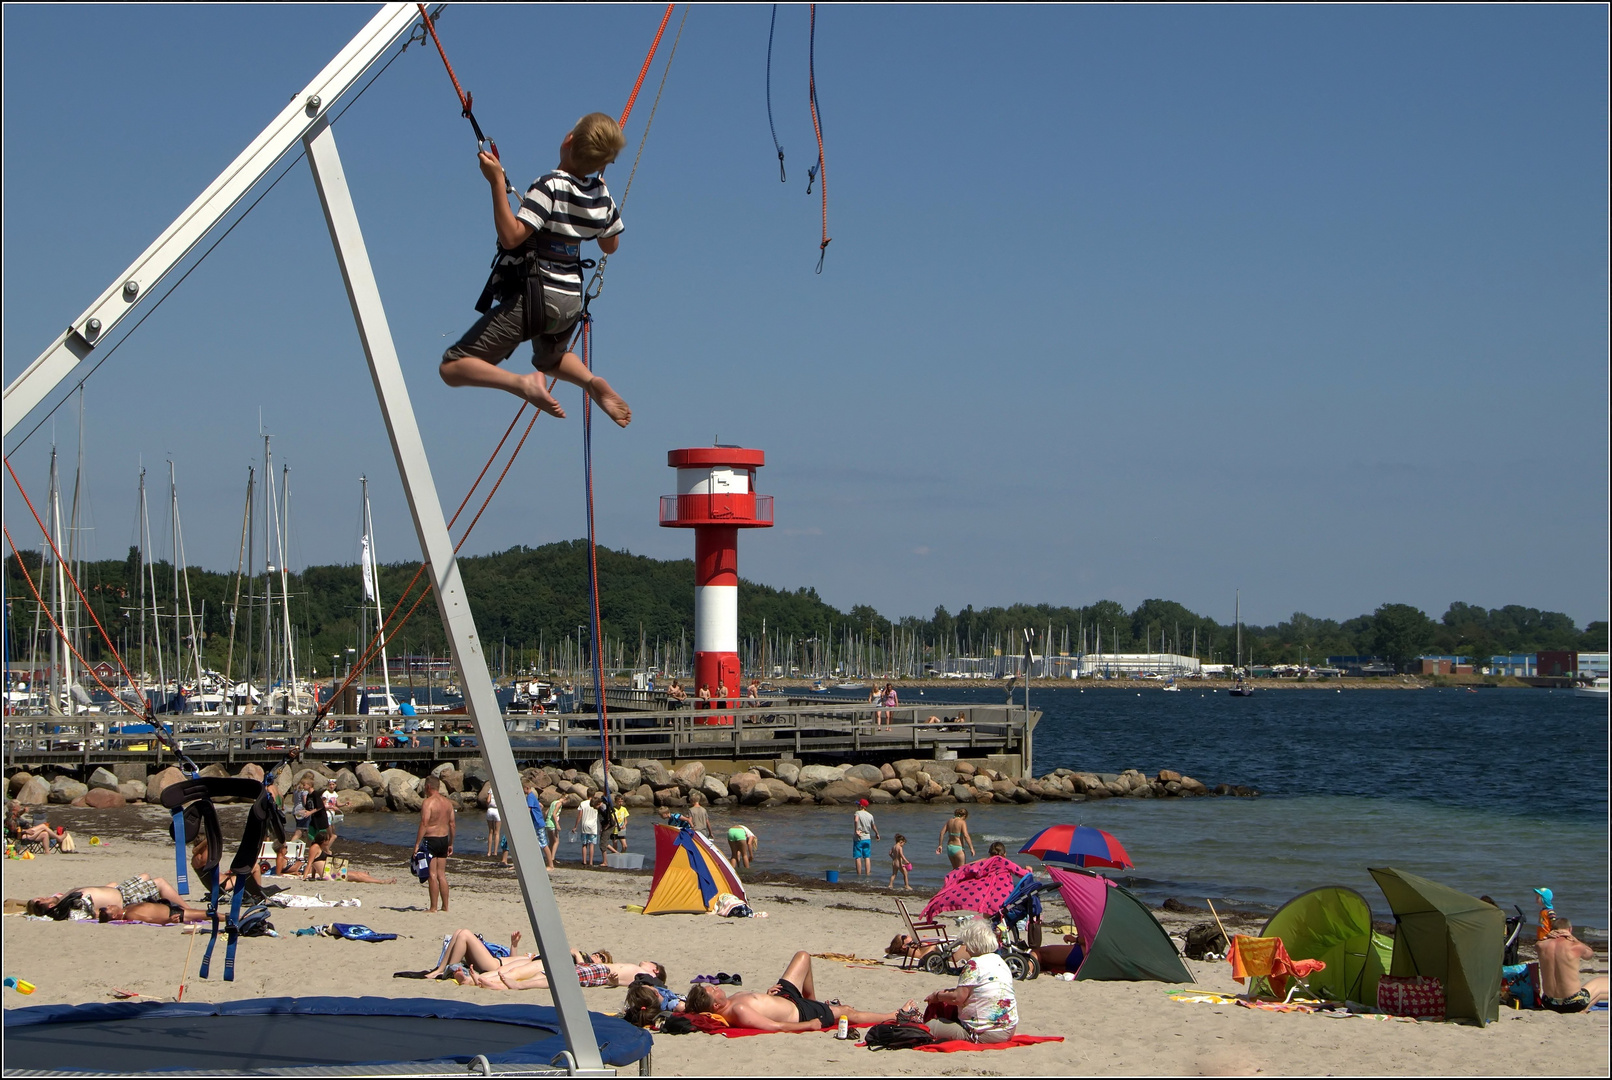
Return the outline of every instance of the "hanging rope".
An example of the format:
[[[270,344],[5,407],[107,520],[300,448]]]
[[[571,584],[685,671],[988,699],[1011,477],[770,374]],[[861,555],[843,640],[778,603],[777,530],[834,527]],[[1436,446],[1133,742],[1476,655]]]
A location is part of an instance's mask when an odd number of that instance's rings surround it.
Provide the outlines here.
[[[766,68],[766,104],[770,130],[777,154],[780,171],[780,183],[786,183],[785,164],[785,154],[777,136],[773,116],[770,92],[772,54],[777,10],[777,5],[773,4],[769,32]]]
[[[820,257],[816,269],[817,275],[822,273],[827,247],[831,241],[828,232],[828,199],[826,177],[826,166],[815,78],[815,18],[816,4],[810,4],[809,66],[809,104],[819,152],[817,162],[810,175],[820,180],[822,203],[822,238],[820,244]],[[809,195],[811,185],[809,180],[807,191]]]
[[[462,89],[435,29],[434,18],[427,12],[425,3],[417,3],[417,7],[425,26],[438,51],[462,108],[462,116],[470,122],[480,151],[484,142],[494,159],[502,161],[496,143],[484,134],[473,113],[473,96]],[[506,172],[504,180],[506,194],[516,194]]]
[[[625,128],[639,92],[650,68],[657,49],[676,3],[668,3],[654,38],[636,80],[625,108],[618,122],[618,127]]]
[[[591,394],[583,409],[583,445],[588,553],[589,597],[593,678],[600,731],[601,761],[606,812],[613,812],[609,768],[608,710],[605,697],[603,669],[603,651],[595,528],[594,495],[591,444]],[[581,359],[586,369],[592,371],[592,317],[584,313],[583,319]]]

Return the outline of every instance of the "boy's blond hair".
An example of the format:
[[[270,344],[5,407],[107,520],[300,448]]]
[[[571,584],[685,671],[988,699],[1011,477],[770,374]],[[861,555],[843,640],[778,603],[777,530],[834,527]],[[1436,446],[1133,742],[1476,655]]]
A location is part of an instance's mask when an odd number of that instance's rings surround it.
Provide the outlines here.
[[[625,137],[615,119],[601,111],[584,115],[571,131],[573,160],[583,173],[593,173],[614,161],[625,145]]]

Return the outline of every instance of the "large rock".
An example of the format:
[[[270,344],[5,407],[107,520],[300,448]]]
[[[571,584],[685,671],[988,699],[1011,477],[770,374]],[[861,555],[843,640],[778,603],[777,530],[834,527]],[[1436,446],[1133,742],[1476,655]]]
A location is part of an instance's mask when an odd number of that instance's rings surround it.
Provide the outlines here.
[[[1018,787],[1012,780],[1001,779],[993,781],[989,784],[989,788],[994,794],[1004,796],[1008,798],[1013,798],[1014,794]]]
[[[908,776],[900,779],[898,782],[901,786],[901,790],[915,795],[920,791],[922,786],[914,776]]]
[[[1182,789],[1189,792],[1193,795],[1204,795],[1208,794],[1208,789],[1203,783],[1189,776],[1182,776],[1180,782]]]
[[[253,780],[262,783],[265,777],[264,769],[256,763],[248,762],[241,767],[236,774],[237,778]]]
[[[895,795],[888,791],[881,788],[873,788],[868,792],[867,797],[871,805],[877,805],[897,802]],[[898,785],[900,781],[895,781]]]
[[[1166,769],[1158,771],[1157,780],[1161,783],[1166,784],[1173,781],[1178,783],[1182,777],[1180,773],[1173,770]]]
[[[1014,802],[1023,804],[1038,801],[1037,795],[1024,788],[1015,787],[1010,796]]]
[[[103,788],[91,788],[81,797],[84,805],[95,808],[100,809],[126,805],[127,800],[117,791]]]
[[[653,789],[647,784],[641,784],[632,792],[624,796],[623,800],[629,808],[648,808],[654,805]]]
[[[464,774],[456,769],[451,768],[437,774],[445,792],[452,794],[459,794],[465,791]]]
[[[394,769],[384,772],[386,798],[389,806],[394,811],[411,813],[418,812],[423,804],[423,797],[420,791],[424,782],[403,770]]]
[[[681,793],[681,789],[677,787],[669,787],[656,792],[655,801],[657,805],[669,807],[675,809],[681,809],[687,807],[688,801]]]
[[[921,798],[925,800],[932,800],[944,794],[949,794],[949,789],[932,780],[926,783],[916,793]]]
[[[728,797],[729,792],[728,785],[720,778],[714,775],[707,775],[699,789],[702,794],[706,796],[709,801]]]
[[[476,758],[462,760],[459,767],[465,774],[465,789],[478,791],[491,780],[491,771],[483,759]]]
[[[677,767],[673,772],[673,777],[680,785],[690,789],[699,789],[705,778],[706,772],[704,765],[698,761],[691,761]]]
[[[384,791],[385,784],[382,772],[373,762],[365,761],[358,765],[355,774],[360,786]]]
[[[116,774],[104,768],[97,767],[90,775],[88,785],[90,789],[102,789],[117,792],[120,782]]]
[[[389,791],[394,786],[400,784],[406,785],[417,794],[421,794],[423,790],[423,779],[415,776],[406,770],[394,768],[385,770],[381,775],[381,790]]]
[[[650,759],[641,759],[626,763],[640,770],[643,781],[656,788],[665,787],[672,783],[672,776],[661,761]]]
[[[9,796],[15,797],[25,784],[33,779],[33,775],[25,771],[18,771],[9,778],[7,787]],[[139,775],[142,779],[145,775],[142,765],[142,770]]]
[[[642,782],[642,770],[622,765],[611,765],[609,769],[610,777],[616,790],[623,791],[634,791]]]
[[[972,777],[972,786],[979,791],[988,793],[991,789],[992,782],[987,776],[977,773]]]
[[[966,782],[966,778],[946,767],[937,763],[928,770],[930,779],[944,787],[948,788],[958,783]]]
[[[793,786],[798,787],[800,778],[801,767],[793,762],[789,761],[779,761],[773,771],[775,777]]]
[[[756,772],[747,771],[734,774],[728,778],[727,785],[730,794],[743,801],[762,779]]]
[[[956,762],[953,770],[961,776],[970,777],[974,776],[977,771],[976,767],[969,762],[960,760]]]
[[[597,786],[602,787],[604,783],[604,766],[602,760],[595,759],[590,765],[587,774]]]
[[[979,790],[971,784],[965,784],[960,782],[952,786],[950,793],[958,802],[968,802],[973,801]]]
[[[203,778],[228,778],[229,774],[227,769],[222,763],[212,763],[201,769],[198,775]]]
[[[1076,798],[1060,786],[1045,785],[1041,798],[1047,801],[1069,801]]]
[[[367,793],[359,789],[338,790],[336,801],[338,810],[343,813],[361,813],[370,812],[376,809],[375,800]]]
[[[336,788],[338,792],[355,791],[359,790],[362,786],[356,774],[348,768],[342,768],[337,773],[336,777],[337,783]]]
[[[887,792],[893,795],[903,790],[903,780],[896,778],[890,778],[881,782],[878,786],[879,789]]]
[[[844,771],[841,767],[817,765],[808,765],[801,768],[796,786],[802,789],[815,792],[830,783],[841,780],[844,775]]]
[[[826,784],[814,793],[820,802],[831,805],[830,800],[840,803],[854,803],[868,796],[872,789],[864,782],[858,779],[843,779]]]
[[[772,800],[770,788],[758,778],[757,782],[748,789],[738,800],[741,806],[759,806]]]
[[[802,800],[804,794],[792,786],[778,779],[763,779],[756,787],[766,790],[773,799],[785,802],[797,802]]]
[[[898,778],[898,774],[890,763],[886,762],[879,766],[881,777],[886,780]]]
[[[897,761],[893,766],[896,775],[902,778],[915,777],[921,771],[925,770],[929,763],[915,759],[908,758]]]
[[[66,776],[57,776],[49,786],[49,803],[70,804],[75,800],[84,796],[88,790],[88,786]]]
[[[146,786],[143,780],[128,780],[120,785],[119,792],[127,802],[137,802],[144,801],[146,794]]]
[[[843,776],[844,779],[855,779],[863,781],[870,787],[879,783],[886,778],[879,767],[869,764],[858,764],[847,769]]]

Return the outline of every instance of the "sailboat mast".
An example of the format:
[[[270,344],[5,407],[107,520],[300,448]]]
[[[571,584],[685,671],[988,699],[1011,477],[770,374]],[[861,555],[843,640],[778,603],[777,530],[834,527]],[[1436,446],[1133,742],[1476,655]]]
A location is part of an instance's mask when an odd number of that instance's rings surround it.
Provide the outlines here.
[[[265,592],[263,618],[263,661],[264,683],[262,691],[266,701],[272,687],[273,644],[272,601],[273,586],[272,577],[274,571],[271,541],[271,520],[274,506],[273,481],[271,461],[270,436],[264,435],[264,456],[263,469],[265,476],[263,526]]]
[[[390,701],[389,665],[386,645],[385,622],[382,610],[379,586],[379,563],[374,540],[372,513],[367,491],[367,477],[361,477],[363,504],[365,546],[364,553],[367,563],[365,571],[366,581],[373,598],[376,620],[375,629],[382,636],[380,653],[385,701]]]
[[[282,466],[282,475],[280,528],[279,532],[280,544],[279,548],[285,658],[285,671],[288,682],[287,712],[294,699],[296,683],[295,642],[291,619],[287,556],[289,529],[289,466]]]
[[[178,540],[179,529],[176,484],[174,463],[170,458],[168,462],[170,474],[171,554],[173,577],[173,598],[175,689],[177,693],[182,693],[183,665],[182,659],[180,607],[180,592]]]
[[[1234,670],[1240,669],[1242,664],[1241,641],[1240,602],[1240,590],[1236,590],[1235,612],[1236,634],[1236,655],[1234,663]]]
[[[61,711],[60,697],[63,686],[62,669],[66,651],[62,646],[60,633],[56,632],[51,635],[50,650],[50,679],[47,712],[58,715]],[[57,453],[54,445],[51,454],[49,480],[49,497],[52,536],[60,535],[60,504],[58,484]],[[60,560],[53,559],[50,606],[59,628],[61,624],[61,612],[64,588]]]
[[[234,705],[234,678],[233,657],[243,574],[248,568],[248,557],[252,487],[250,469],[245,506],[243,512],[243,525],[238,554],[238,562],[233,600],[229,615],[229,637],[226,661],[223,673],[230,714],[238,712]]]
[[[165,685],[165,673],[155,580],[155,563],[149,523],[149,514],[145,483],[145,471],[142,467],[140,489],[140,505],[142,540],[142,556],[144,561],[143,588],[149,589],[152,624],[151,638],[159,671],[157,686],[159,695]]]
[[[84,472],[85,450],[84,421],[84,391],[82,383],[78,389],[78,452],[66,548],[68,564],[77,580],[83,581],[82,566],[84,556],[78,539],[81,527],[81,501],[84,494]],[[76,592],[67,598],[72,611],[70,627],[64,623],[64,629],[68,629],[72,646],[82,652],[81,632],[83,613]]]

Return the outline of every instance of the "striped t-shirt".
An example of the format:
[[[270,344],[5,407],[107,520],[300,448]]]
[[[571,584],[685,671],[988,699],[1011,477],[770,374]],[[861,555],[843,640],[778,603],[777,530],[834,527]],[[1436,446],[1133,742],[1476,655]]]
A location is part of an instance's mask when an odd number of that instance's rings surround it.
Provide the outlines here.
[[[527,190],[515,217],[537,230],[523,247],[536,251],[539,270],[545,288],[579,295],[583,287],[580,265],[580,242],[615,236],[624,229],[620,213],[603,180],[597,176],[578,178],[567,172],[556,170],[537,179]],[[556,236],[569,241],[563,253],[552,251],[550,241]]]

